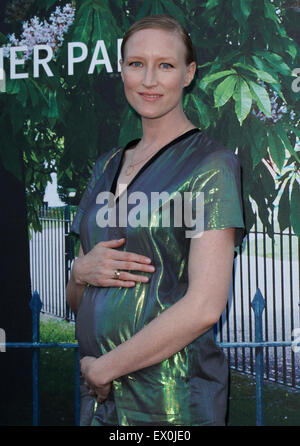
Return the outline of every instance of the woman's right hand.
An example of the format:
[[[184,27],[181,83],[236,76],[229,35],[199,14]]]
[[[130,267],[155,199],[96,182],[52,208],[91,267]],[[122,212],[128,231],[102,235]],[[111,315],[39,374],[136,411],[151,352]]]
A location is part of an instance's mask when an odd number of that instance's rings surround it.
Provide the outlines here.
[[[80,255],[75,261],[72,270],[76,284],[81,285],[85,285],[89,284],[94,286],[109,287],[131,287],[135,285],[135,282],[148,282],[149,278],[146,276],[131,273],[125,270],[131,270],[148,272],[152,272],[156,269],[150,264],[152,260],[145,256],[130,252],[116,250],[125,242],[125,238],[118,240],[112,240],[96,244],[92,250],[85,255]],[[120,270],[119,278],[115,277],[114,270]]]

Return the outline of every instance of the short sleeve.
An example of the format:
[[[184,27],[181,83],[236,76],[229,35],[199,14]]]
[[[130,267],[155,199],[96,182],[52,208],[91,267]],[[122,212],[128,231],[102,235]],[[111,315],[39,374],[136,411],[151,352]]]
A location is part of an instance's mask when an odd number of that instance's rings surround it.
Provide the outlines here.
[[[99,178],[100,170],[100,161],[101,157],[96,160],[96,161],[94,166],[92,170],[91,176],[87,186],[82,196],[72,223],[70,230],[76,234],[80,234],[80,223],[83,216],[88,206],[91,193],[95,186]]]
[[[227,149],[223,150],[217,150],[206,157],[198,170],[197,175],[194,180],[192,187],[193,197],[195,192],[204,192],[203,197],[203,230],[222,229],[236,227],[235,236],[235,247],[241,245],[246,232],[244,223],[243,212],[243,207],[241,189],[241,166],[238,158],[234,153]]]

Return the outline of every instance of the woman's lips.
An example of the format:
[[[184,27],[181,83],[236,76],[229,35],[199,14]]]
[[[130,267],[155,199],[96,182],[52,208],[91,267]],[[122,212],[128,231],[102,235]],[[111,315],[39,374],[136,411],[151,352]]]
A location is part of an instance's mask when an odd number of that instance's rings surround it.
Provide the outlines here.
[[[163,95],[157,94],[149,94],[139,93],[143,98],[144,100],[152,102],[155,101],[156,101]]]

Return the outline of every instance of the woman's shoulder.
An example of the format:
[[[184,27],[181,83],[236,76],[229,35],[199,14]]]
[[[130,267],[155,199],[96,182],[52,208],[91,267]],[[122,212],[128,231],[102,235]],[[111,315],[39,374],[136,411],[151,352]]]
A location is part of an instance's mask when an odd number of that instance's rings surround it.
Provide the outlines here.
[[[217,167],[229,167],[240,168],[240,162],[238,157],[232,150],[228,148],[220,142],[215,140],[211,138],[206,134],[202,132],[201,139],[201,143],[199,149],[199,154],[201,154],[201,160],[200,165],[203,167],[208,167],[212,166],[216,168]]]
[[[110,163],[120,151],[122,147],[116,147],[116,146],[111,149],[103,153],[101,153],[95,161],[94,165],[94,169],[96,172],[103,173],[106,169],[107,167]]]

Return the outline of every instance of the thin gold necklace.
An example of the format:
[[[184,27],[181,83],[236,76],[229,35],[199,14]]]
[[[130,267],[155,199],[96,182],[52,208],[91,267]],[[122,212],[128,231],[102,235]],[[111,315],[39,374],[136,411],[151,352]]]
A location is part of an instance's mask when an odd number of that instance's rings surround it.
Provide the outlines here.
[[[146,160],[153,154],[158,150],[154,150],[154,151],[150,153],[147,157],[134,163],[131,162],[127,168],[126,167],[125,172],[126,176],[127,176],[131,175],[135,166]],[[171,140],[173,140],[182,135],[186,130],[190,124],[190,122],[184,129],[181,133],[179,133],[176,137]],[[131,159],[133,160],[134,154],[134,152]]]

